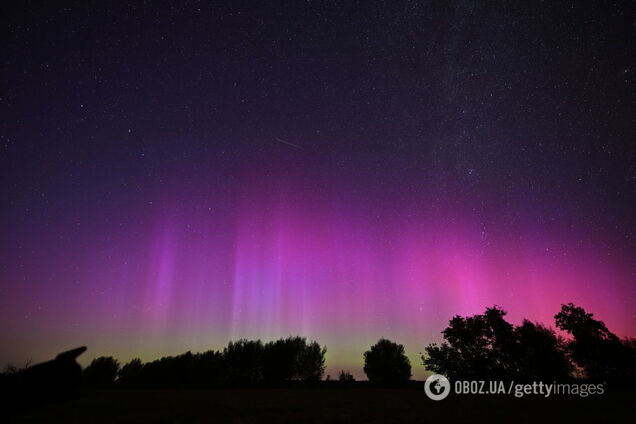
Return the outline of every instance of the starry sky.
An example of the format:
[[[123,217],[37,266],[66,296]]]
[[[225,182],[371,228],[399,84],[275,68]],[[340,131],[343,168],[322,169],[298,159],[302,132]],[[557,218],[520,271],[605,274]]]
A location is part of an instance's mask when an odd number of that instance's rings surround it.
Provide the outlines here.
[[[623,3],[481,1],[441,2],[284,1],[258,5],[253,2],[137,2],[127,5],[104,2],[25,2],[1,5],[0,151],[0,363],[45,360],[66,349],[87,344],[84,362],[103,354],[148,360],[164,355],[220,348],[237,337],[270,339],[299,333],[327,345],[328,374],[345,368],[362,377],[362,353],[382,335],[405,345],[417,377],[425,373],[417,356],[428,343],[440,341],[440,332],[454,314],[475,314],[496,303],[508,311],[512,323],[525,317],[550,324],[561,303],[574,302],[593,312],[620,336],[636,336],[636,190],[636,87],[634,54],[635,14]]]

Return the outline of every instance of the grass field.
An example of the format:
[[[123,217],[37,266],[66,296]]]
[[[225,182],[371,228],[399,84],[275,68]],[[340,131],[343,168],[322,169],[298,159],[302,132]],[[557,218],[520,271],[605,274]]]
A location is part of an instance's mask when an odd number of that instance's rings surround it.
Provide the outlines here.
[[[377,423],[410,422],[416,423],[477,422],[543,422],[547,423],[586,422],[629,422],[634,415],[634,392],[624,392],[581,398],[572,396],[543,399],[532,397],[518,399],[510,396],[452,396],[440,402],[430,401],[421,390],[362,388],[299,389],[157,390],[113,390],[91,391],[79,398],[62,404],[47,405],[35,411],[23,411],[12,419],[17,423],[145,423]]]

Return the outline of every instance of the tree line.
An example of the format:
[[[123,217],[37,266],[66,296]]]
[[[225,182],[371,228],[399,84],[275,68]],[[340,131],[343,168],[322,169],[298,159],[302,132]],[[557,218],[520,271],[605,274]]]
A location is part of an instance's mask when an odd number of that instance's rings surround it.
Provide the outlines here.
[[[636,344],[633,339],[622,340],[582,308],[571,303],[563,306],[555,317],[556,328],[569,335],[567,340],[548,327],[525,319],[518,327],[506,321],[506,311],[496,306],[489,308],[482,314],[466,317],[456,316],[451,319],[447,328],[442,331],[444,342],[425,346],[422,363],[426,369],[452,379],[473,380],[562,381],[578,378],[597,381],[625,383],[634,377],[634,364],[636,360]],[[294,381],[310,383],[320,381],[324,376],[326,347],[302,337],[290,337],[266,343],[244,339],[229,343],[222,351],[190,352],[145,363],[136,358],[122,366],[112,357],[98,357],[83,371],[84,381],[91,386],[105,387],[115,384],[124,386],[237,385],[277,384]],[[382,384],[400,384],[410,381],[412,368],[403,345],[382,338],[364,353],[364,371],[370,382]],[[353,374],[343,370],[337,378],[345,384],[354,381]]]
[[[504,320],[507,312],[497,307],[487,308],[484,314],[467,317],[456,316],[450,320],[449,326],[442,332],[445,341],[440,345],[433,344],[426,347],[423,363],[427,369],[453,379],[472,380],[559,381],[578,378],[602,382],[628,383],[635,375],[636,345],[633,339],[622,340],[609,330],[602,321],[597,320],[582,308],[570,303],[561,307],[561,311],[554,316],[556,327],[570,336],[566,339],[556,334],[554,330],[541,324],[525,320],[517,327]]]
[[[212,350],[201,353],[188,352],[175,356],[170,356],[146,363],[137,358],[121,366],[117,360],[112,357],[101,357],[94,359],[84,371],[84,380],[88,385],[102,387],[115,383],[126,386],[148,385],[152,386],[197,385],[235,385],[273,384],[293,381],[312,382],[321,380],[324,374],[326,348],[314,341],[308,342],[304,337],[290,337],[266,343],[260,341],[243,339],[229,343],[221,352]]]

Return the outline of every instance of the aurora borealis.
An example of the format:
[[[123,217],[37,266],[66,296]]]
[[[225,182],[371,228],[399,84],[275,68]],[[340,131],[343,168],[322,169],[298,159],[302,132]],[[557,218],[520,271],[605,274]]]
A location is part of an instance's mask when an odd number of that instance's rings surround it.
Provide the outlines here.
[[[440,332],[453,315],[478,313],[495,303],[507,310],[513,323],[525,318],[551,325],[561,303],[572,302],[585,307],[621,337],[636,336],[634,215],[636,171],[634,159],[634,60],[621,46],[630,25],[623,13],[544,5],[528,11],[505,7],[498,15],[482,4],[430,5],[409,3],[367,7],[360,3],[298,3],[254,8],[248,3],[225,7],[184,1],[174,8],[159,4],[118,7],[106,5],[20,7],[6,13],[0,161],[2,195],[0,239],[0,363],[47,359],[61,350],[85,344],[89,349],[85,361],[105,353],[125,360],[219,348],[240,337],[269,339],[299,334],[326,344],[329,375],[345,368],[362,377],[362,352],[382,336],[404,343],[418,378],[425,373],[417,357],[426,344],[441,340]]]

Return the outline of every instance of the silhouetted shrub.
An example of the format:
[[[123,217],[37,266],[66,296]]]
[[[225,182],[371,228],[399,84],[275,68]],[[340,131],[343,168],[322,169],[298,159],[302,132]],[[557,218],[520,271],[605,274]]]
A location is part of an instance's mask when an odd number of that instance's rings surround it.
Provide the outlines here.
[[[98,357],[91,362],[88,367],[85,368],[83,372],[84,380],[87,385],[94,387],[106,387],[112,385],[117,377],[119,369],[119,362],[112,357]]]
[[[352,374],[347,371],[342,370],[339,374],[338,379],[340,382],[347,383],[354,382],[355,380],[354,376]]]
[[[11,364],[6,364],[4,373],[0,374],[1,375],[12,375],[16,374],[21,370],[18,366]],[[22,368],[25,369],[26,367]]]
[[[406,357],[403,345],[397,344],[386,339],[380,339],[377,343],[364,353],[364,371],[371,382],[386,384],[400,383],[408,381],[411,376],[411,367],[409,359]]]
[[[634,364],[636,360],[636,351],[629,342],[623,342],[605,326],[603,322],[593,318],[593,314],[587,312],[582,308],[570,303],[562,306],[561,311],[555,315],[557,327],[573,336],[573,340],[566,344],[572,358],[584,371],[587,378],[600,381],[620,381],[625,382],[630,381],[635,377]]]

